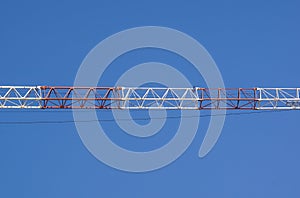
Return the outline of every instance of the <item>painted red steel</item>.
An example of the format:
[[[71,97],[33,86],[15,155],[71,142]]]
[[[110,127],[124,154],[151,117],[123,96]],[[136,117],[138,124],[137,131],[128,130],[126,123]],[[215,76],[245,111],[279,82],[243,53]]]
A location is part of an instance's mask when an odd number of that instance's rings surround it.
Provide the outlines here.
[[[78,109],[103,109],[122,108],[122,105],[125,100],[130,101],[143,100],[140,98],[125,98],[122,94],[122,87],[81,87],[43,86],[41,87],[42,95],[42,108],[47,109],[69,109],[73,108]],[[202,88],[193,88],[197,94],[198,98],[190,100],[196,100],[197,104],[197,109],[201,110],[204,109],[238,109],[251,110],[256,109],[257,101],[257,92],[256,88],[224,88],[226,89],[218,88],[214,89]],[[173,98],[175,100],[180,100],[180,98]],[[166,100],[172,100],[172,98],[168,98]]]

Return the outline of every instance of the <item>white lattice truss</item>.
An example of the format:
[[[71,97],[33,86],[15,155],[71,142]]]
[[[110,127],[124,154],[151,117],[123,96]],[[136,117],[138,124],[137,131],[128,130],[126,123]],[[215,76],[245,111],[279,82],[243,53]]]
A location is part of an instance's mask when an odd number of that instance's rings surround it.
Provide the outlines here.
[[[300,88],[235,88],[231,89],[227,88],[219,88],[213,89],[196,87],[192,88],[165,88],[123,87],[62,87],[40,86],[0,86],[0,108],[30,108],[53,109],[69,109],[73,108],[80,109],[168,109],[196,110],[215,109],[243,109],[247,110],[296,109],[300,109],[300,101],[299,96]]]

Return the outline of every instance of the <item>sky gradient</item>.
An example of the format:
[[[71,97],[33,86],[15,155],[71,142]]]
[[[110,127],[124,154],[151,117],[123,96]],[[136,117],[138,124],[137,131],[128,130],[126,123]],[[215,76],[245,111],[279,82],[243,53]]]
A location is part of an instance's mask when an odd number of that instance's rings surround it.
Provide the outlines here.
[[[255,0],[250,2],[232,1],[221,2],[209,1],[191,1],[187,3],[170,1],[144,1],[88,1],[84,2],[62,1],[40,2],[42,1],[6,1],[1,3],[0,10],[0,55],[0,85],[73,85],[74,79],[81,62],[91,49],[106,37],[123,30],[139,26],[151,25],[170,27],[189,34],[204,46],[212,56],[221,71],[226,87],[299,87],[300,3],[295,1],[261,1]],[[299,180],[300,176],[299,111],[282,112],[227,116],[221,137],[211,152],[203,159],[198,158],[198,151],[208,125],[209,118],[201,118],[196,137],[186,152],[175,162],[157,171],[137,174],[119,171],[105,165],[92,156],[82,143],[76,131],[74,123],[62,124],[40,124],[18,125],[0,124],[0,197],[41,197],[45,198],[62,197],[223,197],[266,197],[279,198],[284,197],[295,198],[300,197]],[[139,63],[150,61],[166,62],[186,74],[194,85],[205,86],[202,77],[195,74],[194,67],[172,53],[150,50],[130,52],[114,62],[101,79],[99,85],[111,86],[122,72]],[[131,139],[117,127],[115,123],[104,123],[104,127],[111,131],[108,136],[119,144],[130,149],[152,149],[160,146],[171,138],[178,123],[177,119],[169,121],[159,135],[148,141],[135,139]],[[52,111],[0,110],[0,121],[69,120],[73,120],[71,111]],[[132,112],[133,117],[148,116],[147,112]],[[110,118],[110,112],[99,112],[99,118]],[[146,125],[148,121],[135,121]],[[168,114],[175,115],[176,111]]]

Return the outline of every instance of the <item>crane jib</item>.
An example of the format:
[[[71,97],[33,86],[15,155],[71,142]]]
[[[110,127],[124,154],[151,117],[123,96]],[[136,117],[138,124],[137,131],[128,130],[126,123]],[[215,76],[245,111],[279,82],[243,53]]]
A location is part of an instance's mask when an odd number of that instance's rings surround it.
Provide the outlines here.
[[[286,109],[300,109],[300,100],[299,98],[300,88],[203,88],[199,87],[185,88],[151,87],[85,87],[51,86],[0,86],[0,108],[19,108],[62,109],[158,109],[167,110],[167,109],[190,110],[230,109],[253,110],[260,110],[273,109],[277,110]]]

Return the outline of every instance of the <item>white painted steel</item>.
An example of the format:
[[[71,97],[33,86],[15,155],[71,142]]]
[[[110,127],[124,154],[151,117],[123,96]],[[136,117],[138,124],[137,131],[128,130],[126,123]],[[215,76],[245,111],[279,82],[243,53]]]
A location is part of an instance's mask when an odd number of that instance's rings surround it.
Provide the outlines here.
[[[42,106],[42,96],[41,87],[39,86],[0,86],[0,108],[9,108],[13,109],[20,108],[41,108]]]

